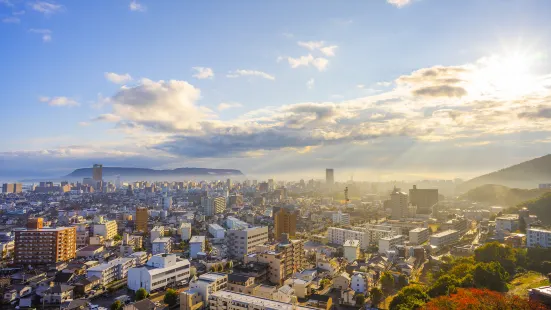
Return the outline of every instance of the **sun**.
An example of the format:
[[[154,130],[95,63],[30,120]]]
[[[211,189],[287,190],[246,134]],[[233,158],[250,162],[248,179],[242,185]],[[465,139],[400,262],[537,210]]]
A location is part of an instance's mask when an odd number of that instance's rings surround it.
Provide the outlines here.
[[[478,61],[473,75],[472,84],[473,88],[481,95],[489,95],[494,97],[507,98],[518,97],[533,91],[535,84],[535,77],[531,71],[534,64],[533,58],[528,55],[520,53],[502,55],[495,55],[483,58]]]

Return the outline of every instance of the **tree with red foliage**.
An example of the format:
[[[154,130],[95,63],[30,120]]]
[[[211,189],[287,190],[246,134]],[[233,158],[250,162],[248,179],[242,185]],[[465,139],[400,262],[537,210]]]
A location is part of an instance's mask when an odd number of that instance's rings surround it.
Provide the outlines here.
[[[512,310],[542,310],[547,309],[544,305],[516,296],[508,295],[485,289],[465,289],[459,288],[456,293],[449,296],[442,296],[431,300],[423,306],[423,309],[428,310],[438,310],[442,309],[457,310],[466,310],[470,309],[485,310],[503,309]]]

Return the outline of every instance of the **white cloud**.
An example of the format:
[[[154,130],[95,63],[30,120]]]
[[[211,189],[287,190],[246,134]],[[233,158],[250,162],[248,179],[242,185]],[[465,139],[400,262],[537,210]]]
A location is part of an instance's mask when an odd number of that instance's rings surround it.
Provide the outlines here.
[[[192,69],[196,71],[196,72],[197,73],[192,76],[198,79],[211,79],[214,77],[214,73],[212,68],[204,67],[193,67]]]
[[[16,11],[12,13],[14,16],[24,15],[26,12],[23,10],[19,11]]]
[[[360,89],[364,89],[365,87],[365,85],[363,84],[358,84],[356,87]]]
[[[240,69],[232,72],[229,72],[226,76],[226,77],[231,78],[236,78],[244,76],[254,76],[259,77],[270,80],[275,80],[274,76],[264,72],[255,70],[244,70]]]
[[[243,105],[239,103],[235,102],[227,102],[229,103],[223,102],[218,105],[218,110],[221,111],[234,108],[239,108],[243,107]]]
[[[46,15],[49,15],[60,12],[64,10],[64,6],[62,5],[44,1],[36,1],[28,4],[33,10],[42,13]]]
[[[399,8],[403,7],[411,3],[411,0],[387,0],[388,3],[395,6]]]
[[[314,86],[315,82],[314,78],[312,78],[308,80],[306,84],[306,85],[308,89],[312,89]]]
[[[117,115],[109,113],[105,113],[107,114],[102,114],[92,119],[91,121],[98,122],[98,121],[111,122],[117,122],[121,120],[121,117]]]
[[[335,45],[331,46],[328,46],[320,48],[320,51],[326,56],[335,56],[335,50],[339,47]]]
[[[2,22],[5,23],[20,23],[20,19],[17,17],[6,17],[2,19]]]
[[[44,96],[42,96],[38,98],[40,102],[46,103],[51,106],[58,106],[56,107],[67,106],[69,107],[74,106],[79,106],[80,104],[76,101],[73,99],[66,97],[60,96],[62,97],[52,97],[52,98]]]
[[[128,82],[132,80],[132,79],[131,75],[127,73],[123,74],[119,74],[112,72],[105,72],[104,75],[107,80],[113,83],[118,84],[123,84]]]
[[[317,58],[310,54],[306,56],[302,56],[298,58],[289,57],[287,58],[288,62],[292,69],[293,68],[297,68],[301,66],[305,66],[308,67],[311,65],[318,69],[319,71],[323,71],[326,69],[329,62],[326,58],[319,57]]]
[[[41,34],[43,42],[50,42],[52,39],[52,31],[48,29],[30,29],[29,32],[39,34]]]
[[[300,41],[296,43],[302,47],[304,47],[312,51],[322,48],[325,44],[325,42],[323,41],[309,41],[303,42],[305,41]]]
[[[147,8],[145,5],[139,3],[135,0],[134,0],[129,4],[129,8],[131,11],[144,12],[148,9]]]

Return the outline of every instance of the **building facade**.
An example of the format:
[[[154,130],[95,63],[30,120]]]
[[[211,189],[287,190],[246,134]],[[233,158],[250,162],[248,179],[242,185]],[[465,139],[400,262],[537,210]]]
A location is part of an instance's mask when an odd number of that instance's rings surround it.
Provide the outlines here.
[[[551,247],[551,230],[539,228],[528,228],[526,234],[526,246],[529,247],[535,247],[539,246],[540,247],[547,248]]]
[[[142,208],[138,207],[139,208],[136,208],[135,231],[142,232],[147,233],[148,231],[148,222],[149,216],[148,209],[146,208]]]
[[[275,237],[277,240],[281,240],[282,234],[286,233],[290,237],[294,237],[296,234],[296,227],[298,212],[293,208],[282,207],[274,215],[274,221]]]
[[[243,259],[243,257],[255,251],[257,245],[262,245],[268,241],[268,227],[254,227],[240,230],[229,230],[227,239],[228,251],[228,256],[239,259]]]
[[[148,292],[169,287],[175,285],[187,283],[189,281],[190,273],[190,263],[188,260],[179,258],[174,254],[170,255],[164,254],[159,254],[151,257],[147,262],[145,266],[132,268],[128,272],[127,284],[129,289],[136,291],[140,288],[144,288]]]
[[[70,260],[76,257],[76,227],[60,227],[56,228],[26,229],[15,231],[15,255],[14,262],[17,264],[47,264]]]

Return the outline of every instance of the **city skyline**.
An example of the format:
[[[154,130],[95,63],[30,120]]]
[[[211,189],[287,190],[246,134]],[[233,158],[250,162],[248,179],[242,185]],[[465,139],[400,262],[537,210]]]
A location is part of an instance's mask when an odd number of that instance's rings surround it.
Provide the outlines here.
[[[7,133],[0,148],[0,179],[10,180],[29,177],[58,177],[100,161],[106,167],[118,166],[169,169],[180,167],[234,168],[253,178],[299,179],[308,176],[323,179],[326,167],[335,168],[335,180],[357,179],[374,181],[469,178],[547,154],[551,85],[551,29],[545,27],[551,4],[543,1],[485,1],[385,0],[342,3],[325,1],[225,2],[120,1],[77,3],[65,1],[0,1],[0,37],[6,74],[1,77],[3,119],[0,129]]]

